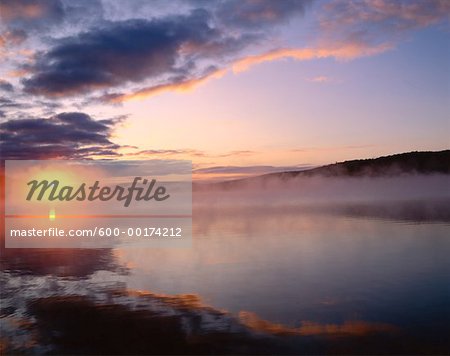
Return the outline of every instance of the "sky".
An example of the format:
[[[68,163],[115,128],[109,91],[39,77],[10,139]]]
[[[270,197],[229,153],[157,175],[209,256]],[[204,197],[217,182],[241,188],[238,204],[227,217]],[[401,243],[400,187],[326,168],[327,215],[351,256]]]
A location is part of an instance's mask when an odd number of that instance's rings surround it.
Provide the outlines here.
[[[442,0],[277,1],[251,0],[118,1],[112,0],[1,0],[0,5],[0,146],[2,159],[192,159],[195,179],[225,179],[277,171],[296,170],[344,160],[373,157],[411,151],[448,149],[450,141],[450,1]]]

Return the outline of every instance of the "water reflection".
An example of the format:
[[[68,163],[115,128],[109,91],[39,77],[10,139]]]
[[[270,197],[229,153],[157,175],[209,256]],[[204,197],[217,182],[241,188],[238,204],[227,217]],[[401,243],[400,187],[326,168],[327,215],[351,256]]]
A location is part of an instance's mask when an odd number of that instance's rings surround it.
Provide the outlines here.
[[[50,275],[65,277],[85,278],[99,270],[114,270],[126,273],[125,269],[114,261],[113,251],[106,249],[8,249],[2,248],[0,249],[1,261],[1,269],[6,272],[13,274],[33,275],[37,276]]]
[[[26,304],[26,316],[11,316],[4,319],[4,329],[10,332],[3,345],[5,353],[98,354],[248,354],[298,353],[325,350],[331,346],[351,342],[354,337],[374,337],[381,340],[396,330],[389,325],[368,323],[360,321],[351,321],[339,326],[308,323],[297,329],[291,328],[261,320],[255,314],[242,312],[237,319],[228,313],[203,304],[197,296],[191,295],[170,296],[130,291],[125,289],[105,288],[95,290],[95,297],[91,294],[83,294],[84,290],[80,290],[80,294],[68,296],[46,296],[30,299]],[[329,340],[322,337],[337,337],[348,336],[344,343],[341,339]],[[311,345],[311,336],[322,338]],[[12,329],[16,333],[11,337]]]
[[[447,336],[450,332],[450,290],[446,282],[450,273],[449,206],[446,200],[415,201],[377,204],[361,202],[307,205],[295,204],[254,205],[198,204],[194,208],[193,247],[189,249],[18,250],[1,248],[2,320],[2,353],[44,354],[287,354],[448,353],[450,346]]]
[[[394,333],[399,331],[399,329],[389,324],[378,323],[374,323],[358,320],[354,320],[346,321],[342,324],[322,324],[311,321],[303,321],[299,327],[291,327],[261,319],[257,314],[251,312],[241,311],[239,314],[239,318],[243,324],[254,330],[277,335],[290,335],[313,336],[315,335],[322,336],[326,335],[331,336],[363,336],[380,333]]]

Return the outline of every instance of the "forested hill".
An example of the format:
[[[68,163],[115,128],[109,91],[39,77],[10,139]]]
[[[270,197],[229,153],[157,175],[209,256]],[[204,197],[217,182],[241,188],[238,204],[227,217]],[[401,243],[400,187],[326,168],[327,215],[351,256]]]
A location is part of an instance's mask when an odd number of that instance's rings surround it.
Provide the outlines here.
[[[450,150],[446,150],[435,152],[411,152],[387,156],[371,159],[363,159],[340,162],[303,171],[274,173],[265,175],[263,177],[272,177],[279,176],[294,177],[299,175],[304,176],[363,176],[389,176],[401,174],[430,174],[435,173],[450,174]]]
[[[310,169],[306,170],[272,173],[259,176],[240,179],[218,183],[205,184],[210,187],[215,186],[219,188],[231,188],[241,186],[246,186],[253,183],[263,183],[274,179],[287,180],[298,177],[371,177],[396,176],[410,174],[450,174],[450,150],[433,152],[411,152],[398,154],[371,159],[362,159],[346,161]]]

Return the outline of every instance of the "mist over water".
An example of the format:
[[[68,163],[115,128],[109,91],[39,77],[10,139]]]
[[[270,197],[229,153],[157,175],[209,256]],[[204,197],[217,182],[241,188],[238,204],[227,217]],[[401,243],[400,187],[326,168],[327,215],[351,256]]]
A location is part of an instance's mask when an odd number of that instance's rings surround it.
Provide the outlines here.
[[[195,211],[212,214],[212,211],[235,211],[241,208],[247,214],[253,211],[270,210],[274,213],[287,213],[291,212],[306,213],[326,213],[408,220],[433,221],[450,221],[450,176],[439,174],[429,175],[406,175],[395,177],[300,177],[285,179],[278,177],[257,178],[234,183],[205,185],[198,187],[193,199]]]
[[[399,177],[346,178],[304,177],[292,179],[248,180],[245,184],[196,186],[193,196],[193,248],[106,249],[88,253],[82,250],[46,251],[2,250],[2,299],[3,327],[8,350],[27,352],[69,354],[78,352],[99,353],[120,352],[123,343],[128,353],[261,354],[342,354],[395,353],[444,354],[449,352],[450,312],[448,278],[450,274],[450,203],[449,175],[411,175]],[[86,316],[87,311],[99,321],[91,326]],[[101,338],[91,338],[99,329]],[[157,329],[156,342],[151,337]]]
[[[283,178],[273,177],[248,179],[229,184],[214,184],[199,186],[195,201],[199,201],[203,197],[208,197],[207,193],[225,193],[221,198],[222,202],[224,196],[228,196],[231,203],[240,202],[239,198],[260,198],[259,202],[274,203],[281,201],[296,203],[311,203],[327,201],[331,202],[340,201],[344,202],[361,201],[382,201],[450,198],[450,176],[441,174],[432,174],[428,175],[408,175],[396,177],[305,177]]]

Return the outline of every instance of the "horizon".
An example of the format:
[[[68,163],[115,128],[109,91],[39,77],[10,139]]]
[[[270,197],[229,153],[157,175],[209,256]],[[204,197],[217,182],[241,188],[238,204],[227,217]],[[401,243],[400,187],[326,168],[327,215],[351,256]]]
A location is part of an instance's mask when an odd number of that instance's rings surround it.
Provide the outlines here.
[[[377,160],[383,158],[389,158],[394,156],[398,156],[421,153],[441,153],[450,151],[450,149],[444,149],[446,150],[432,151],[414,151],[395,153],[384,156],[361,158],[330,163],[315,166],[293,167],[265,167],[268,171],[263,173],[259,172],[251,174],[227,173],[226,176],[219,174],[219,178],[215,178],[216,170],[220,172],[220,171],[233,169],[238,171],[243,168],[252,168],[254,167],[224,166],[210,167],[203,170],[202,174],[196,179],[197,170],[193,170],[193,182],[212,182],[217,183],[231,181],[238,181],[247,178],[254,178],[273,175],[273,174],[284,173],[289,173],[306,172],[320,168],[353,162]],[[260,168],[259,165],[253,168]],[[284,171],[283,168],[290,168]]]

